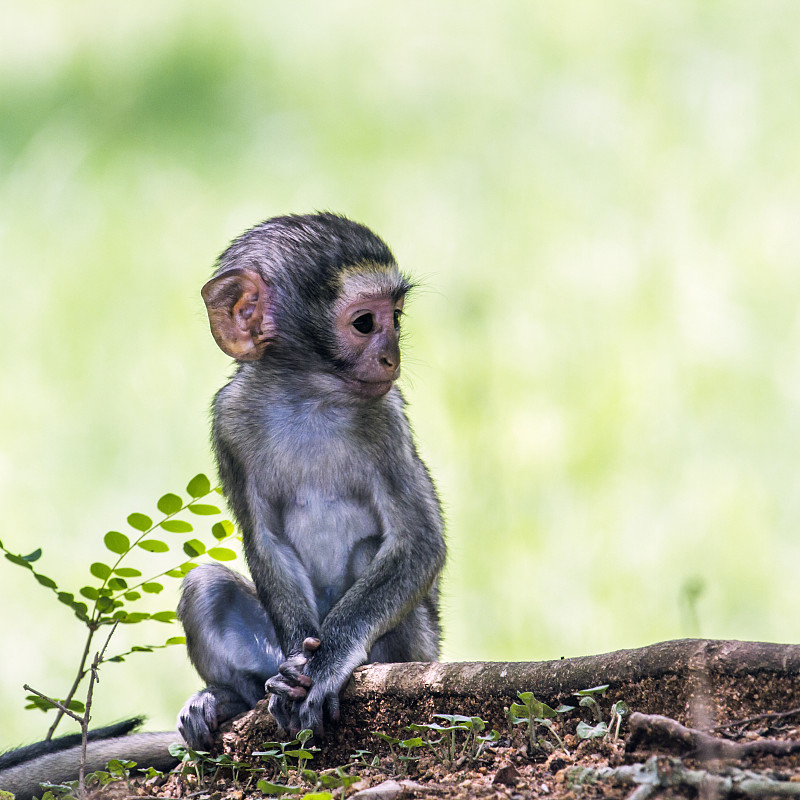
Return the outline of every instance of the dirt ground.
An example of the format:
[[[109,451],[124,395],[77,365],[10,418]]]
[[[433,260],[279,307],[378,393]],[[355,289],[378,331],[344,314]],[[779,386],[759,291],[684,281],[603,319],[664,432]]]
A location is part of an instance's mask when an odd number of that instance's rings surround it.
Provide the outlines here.
[[[800,752],[781,755],[765,754],[721,759],[704,756],[702,748],[690,750],[668,736],[638,737],[632,750],[629,717],[623,718],[618,740],[611,736],[580,740],[577,735],[578,723],[595,724],[590,709],[579,707],[557,716],[552,726],[564,744],[539,724],[531,749],[527,722],[500,730],[498,740],[487,743],[477,755],[478,741],[457,730],[454,750],[444,747],[450,734],[437,731],[391,731],[396,738],[408,737],[406,746],[390,745],[366,730],[358,749],[371,751],[358,756],[338,753],[335,747],[317,750],[304,766],[317,771],[300,774],[296,756],[284,759],[285,775],[275,757],[239,756],[235,779],[230,765],[185,763],[175,774],[112,784],[93,793],[93,800],[115,800],[126,797],[196,798],[200,800],[245,800],[278,795],[279,789],[257,789],[258,780],[291,787],[292,795],[317,800],[346,797],[361,800],[393,800],[416,797],[449,798],[513,798],[547,797],[555,800],[666,797],[800,797]],[[744,724],[734,724],[711,734],[731,742],[797,742],[800,751],[800,710],[775,709],[784,715],[762,716]],[[413,745],[417,735],[441,742],[434,747]],[[353,785],[335,787],[344,775]],[[601,700],[605,719],[610,704]],[[781,745],[767,744],[767,750]]]

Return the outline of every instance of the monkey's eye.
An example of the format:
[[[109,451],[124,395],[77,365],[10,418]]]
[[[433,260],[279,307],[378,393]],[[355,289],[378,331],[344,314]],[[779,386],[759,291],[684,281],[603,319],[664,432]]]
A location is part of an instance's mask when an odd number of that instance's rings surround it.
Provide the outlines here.
[[[393,316],[394,329],[399,331],[400,327],[400,320],[403,314],[402,310],[395,308]]]
[[[364,313],[351,322],[353,326],[359,333],[367,334],[373,331],[374,327],[374,316],[370,313]]]

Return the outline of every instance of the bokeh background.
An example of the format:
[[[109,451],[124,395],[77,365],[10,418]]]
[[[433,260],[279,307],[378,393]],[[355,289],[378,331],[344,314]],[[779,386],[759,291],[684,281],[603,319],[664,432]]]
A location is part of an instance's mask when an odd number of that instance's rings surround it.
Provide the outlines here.
[[[214,472],[207,439],[209,401],[230,370],[209,334],[199,292],[217,253],[239,232],[270,215],[330,208],[364,222],[388,240],[401,264],[424,284],[408,308],[404,387],[417,436],[447,508],[450,556],[444,587],[445,659],[558,659],[686,636],[798,641],[800,594],[800,315],[800,5],[789,0],[706,2],[422,2],[144,2],[112,5],[95,0],[3,2],[0,29],[0,366],[0,539],[17,553],[45,548],[39,568],[75,592],[87,579],[87,564],[103,552],[101,536],[201,471]],[[23,682],[63,696],[80,653],[83,632],[71,615],[23,571],[2,560],[0,567],[0,747],[42,736],[47,724],[39,712],[23,711]],[[144,711],[153,730],[171,725],[185,697],[200,686],[179,647],[103,668],[95,706],[96,724]],[[117,633],[154,644],[179,630],[151,622],[151,628]]]

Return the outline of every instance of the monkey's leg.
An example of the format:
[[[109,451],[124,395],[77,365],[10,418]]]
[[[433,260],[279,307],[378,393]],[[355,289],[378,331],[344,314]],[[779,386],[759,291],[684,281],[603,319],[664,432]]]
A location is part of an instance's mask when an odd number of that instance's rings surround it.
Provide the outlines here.
[[[184,580],[178,615],[185,629],[189,658],[208,686],[188,699],[178,716],[178,729],[185,740],[195,749],[209,749],[213,741],[213,734],[222,722],[254,707],[257,701],[265,697],[265,680],[276,674],[284,659],[270,618],[257,597],[253,583],[220,564],[201,565],[189,572]]]
[[[428,607],[427,602],[422,603],[414,608],[392,629],[377,639],[369,652],[368,663],[391,663],[415,661],[436,661],[439,656],[439,640],[440,634],[438,620]]]

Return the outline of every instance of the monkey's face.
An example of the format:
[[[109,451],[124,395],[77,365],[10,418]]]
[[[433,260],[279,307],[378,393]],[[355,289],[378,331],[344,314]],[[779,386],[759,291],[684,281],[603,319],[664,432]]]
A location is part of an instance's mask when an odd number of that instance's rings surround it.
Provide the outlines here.
[[[375,398],[385,395],[399,376],[401,359],[399,345],[400,323],[405,295],[367,294],[361,293],[354,297],[343,297],[337,305],[335,320],[335,329],[337,344],[337,374],[354,394],[364,398]]]

